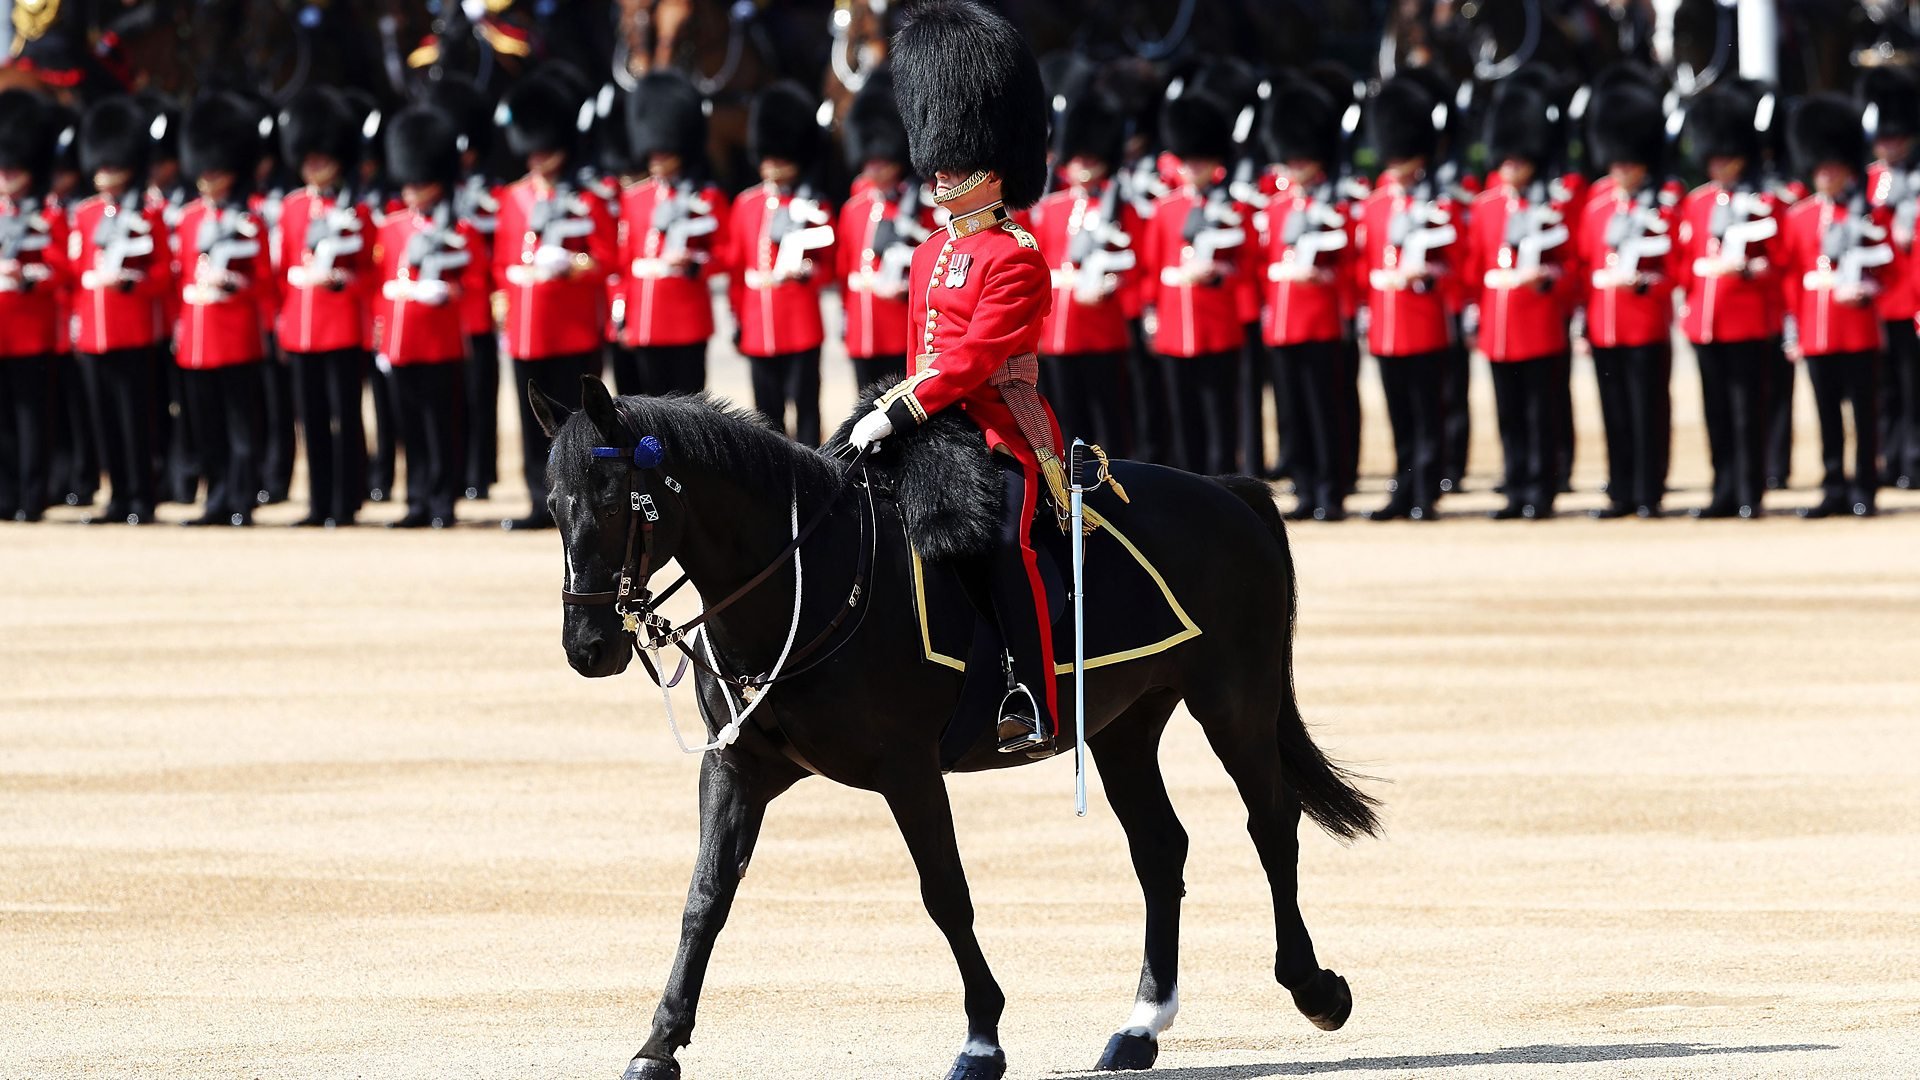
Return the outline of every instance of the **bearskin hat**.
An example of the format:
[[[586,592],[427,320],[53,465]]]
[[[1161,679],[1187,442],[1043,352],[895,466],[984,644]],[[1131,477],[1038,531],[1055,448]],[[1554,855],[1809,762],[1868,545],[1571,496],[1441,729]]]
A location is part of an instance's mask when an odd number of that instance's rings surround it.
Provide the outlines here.
[[[1523,88],[1532,91],[1547,103],[1564,107],[1572,92],[1572,87],[1559,71],[1546,63],[1535,61],[1524,65],[1496,85],[1496,91],[1503,93],[1509,90]]]
[[[152,141],[150,162],[178,161],[179,157],[179,142],[182,123],[179,109],[173,100],[157,92],[143,91],[134,97],[147,116],[149,123],[148,134]]]
[[[762,90],[752,101],[749,112],[749,153],[756,162],[774,158],[794,162],[803,172],[811,167],[818,152],[821,139],[816,117],[817,102],[799,84],[790,80],[782,80]]]
[[[869,159],[907,163],[910,157],[906,131],[895,97],[893,76],[884,68],[870,77],[853,99],[845,120],[845,147],[847,164],[858,171]]]
[[[100,99],[84,115],[80,137],[80,156],[83,170],[90,175],[103,169],[122,169],[130,171],[137,180],[145,174],[153,141],[151,131],[154,121],[136,100],[123,94]]]
[[[490,118],[494,108],[487,96],[474,81],[457,73],[443,72],[439,77],[425,84],[419,95],[420,103],[437,109],[454,123],[458,134],[466,137],[469,149],[476,155],[476,160],[485,161],[491,149],[494,128]]]
[[[1641,164],[1656,173],[1663,169],[1666,146],[1665,120],[1661,100],[1651,89],[1632,82],[1622,82],[1595,96],[1589,110],[1588,137],[1588,158],[1597,169],[1605,170],[1616,164]]]
[[[1004,203],[1017,210],[1033,204],[1044,192],[1047,180],[1048,105],[1036,61],[1023,36],[1006,19],[972,0],[928,0],[912,9],[890,46],[898,103],[908,131],[912,165],[926,178],[942,171],[965,174],[984,169],[1000,174]]]
[[[1429,114],[1429,121],[1435,132],[1435,155],[1450,151],[1461,111],[1457,106],[1460,86],[1440,69],[1429,64],[1403,70],[1395,81],[1408,81],[1424,90],[1431,104],[1439,110],[1437,122]],[[1470,94],[1473,86],[1469,82],[1468,89]]]
[[[304,89],[294,95],[279,115],[279,131],[282,157],[288,167],[297,171],[309,154],[319,154],[331,158],[344,169],[352,169],[357,159],[360,143],[360,131],[352,107],[339,92],[329,87],[316,86]]]
[[[653,153],[679,154],[688,172],[704,172],[707,158],[707,119],[700,94],[685,76],[672,71],[656,71],[644,76],[627,99],[627,120],[630,148],[637,165],[643,165]]]
[[[1508,159],[1523,160],[1543,168],[1549,163],[1558,143],[1556,121],[1559,109],[1542,95],[1525,84],[1504,87],[1493,103],[1485,133],[1488,165],[1496,167]]]
[[[46,101],[38,95],[22,89],[0,90],[0,167],[22,169],[32,174],[37,185],[44,184],[52,166],[55,138],[54,119]]]
[[[1392,79],[1381,86],[1367,106],[1365,118],[1369,137],[1383,162],[1432,157],[1436,149],[1438,129],[1435,113],[1439,105],[1428,91],[1417,82],[1403,76]]]
[[[1882,66],[1864,70],[1855,84],[1855,99],[1859,105],[1872,110],[1873,128],[1869,135],[1874,138],[1887,138],[1920,136],[1920,82],[1909,69]]]
[[[1762,158],[1763,144],[1761,133],[1756,127],[1757,101],[1745,91],[1734,87],[1714,87],[1694,99],[1687,108],[1683,128],[1691,157],[1702,166],[1715,157],[1745,158],[1752,167],[1759,167]]]
[[[1230,105],[1208,93],[1187,91],[1167,100],[1161,109],[1160,132],[1164,148],[1176,157],[1209,159],[1227,162],[1234,157],[1234,116]]]
[[[1157,110],[1162,100],[1162,84],[1154,66],[1151,62],[1139,57],[1120,57],[1104,65],[1095,76],[1093,87],[1121,116],[1127,128],[1127,135],[1140,135],[1150,140],[1156,135]]]
[[[1359,96],[1358,82],[1353,71],[1337,60],[1323,59],[1307,66],[1298,73],[1302,78],[1321,89],[1338,110],[1343,111],[1357,101]]]
[[[1341,108],[1315,83],[1302,78],[1283,81],[1272,91],[1262,129],[1262,146],[1267,161],[1278,165],[1297,160],[1315,161],[1330,170],[1339,159]]]
[[[250,185],[263,151],[262,118],[253,103],[238,95],[228,92],[217,92],[196,102],[186,114],[181,141],[183,170],[190,176],[197,178],[216,171],[233,172],[241,188]]]
[[[1809,177],[1819,165],[1829,162],[1841,163],[1858,172],[1864,172],[1868,157],[1868,149],[1859,108],[1847,98],[1834,94],[1821,93],[1807,96],[1800,101],[1793,111],[1789,127],[1789,139],[1796,170],[1803,177]]]
[[[503,97],[495,116],[497,125],[504,130],[508,149],[516,161],[523,161],[532,155],[557,151],[571,153],[576,149],[580,134],[580,115],[586,94],[562,65],[548,64],[516,82]]]
[[[1061,163],[1082,156],[1104,161],[1112,169],[1122,158],[1128,120],[1115,103],[1099,92],[1094,80],[1089,79],[1076,93],[1067,96],[1057,117],[1054,143],[1056,163]]]
[[[403,110],[385,122],[385,145],[390,180],[396,186],[440,183],[450,189],[460,183],[461,165],[456,122],[442,111],[424,106],[413,106]]]

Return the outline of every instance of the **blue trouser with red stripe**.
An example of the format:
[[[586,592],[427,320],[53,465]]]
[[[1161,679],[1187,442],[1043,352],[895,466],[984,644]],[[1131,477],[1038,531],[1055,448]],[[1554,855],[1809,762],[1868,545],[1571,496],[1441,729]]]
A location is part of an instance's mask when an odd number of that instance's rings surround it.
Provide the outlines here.
[[[1042,732],[1057,735],[1058,708],[1050,613],[1036,553],[1031,542],[1031,530],[1043,486],[1036,470],[1001,452],[991,455],[1002,477],[1003,507],[994,549],[960,566],[960,577],[975,608],[995,622],[1013,660],[1015,680],[1028,686],[1042,714],[1037,717]]]

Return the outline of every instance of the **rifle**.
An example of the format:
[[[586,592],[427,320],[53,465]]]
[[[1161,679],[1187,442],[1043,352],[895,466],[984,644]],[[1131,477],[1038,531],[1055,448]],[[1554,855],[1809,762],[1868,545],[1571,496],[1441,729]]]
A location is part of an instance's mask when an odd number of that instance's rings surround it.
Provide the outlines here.
[[[1424,274],[1428,268],[1428,256],[1432,251],[1454,243],[1458,236],[1450,215],[1431,200],[1416,200],[1389,221],[1387,243],[1399,251],[1396,273],[1402,280]],[[1376,285],[1375,287],[1399,287]]]
[[[1543,253],[1567,242],[1570,234],[1559,211],[1544,202],[1544,190],[1537,183],[1530,192],[1527,206],[1508,215],[1503,241],[1515,254],[1515,265],[1510,268],[1497,268],[1486,272],[1485,282],[1489,287],[1504,288],[1518,287],[1519,281],[1527,272],[1539,270]]]
[[[1868,215],[1864,200],[1856,195],[1850,203],[1848,215],[1828,228],[1822,242],[1822,253],[1835,269],[1809,271],[1803,278],[1803,287],[1810,289],[1845,287],[1858,288],[1865,284],[1865,270],[1887,265],[1893,261],[1894,253],[1888,238],[1888,229],[1875,224]]]
[[[1134,267],[1138,259],[1130,248],[1131,239],[1118,225],[1120,183],[1116,180],[1109,182],[1101,197],[1082,217],[1079,231],[1075,234],[1069,249],[1069,259],[1076,268],[1073,289],[1076,302],[1091,305],[1107,296],[1106,280],[1110,276]]]
[[[664,234],[661,256],[663,260],[676,257],[687,250],[690,239],[715,233],[719,222],[712,214],[712,208],[706,200],[695,195],[688,189],[676,189],[671,196],[655,204],[650,224],[651,228]],[[689,266],[689,274],[697,271]]]
[[[491,193],[485,177],[477,174],[469,177],[454,193],[455,209],[457,215],[471,225],[483,236],[490,236],[496,231],[498,203]]]
[[[154,249],[151,228],[138,207],[137,192],[116,214],[102,219],[95,232],[93,242],[100,252],[93,271],[97,286],[102,288],[120,283],[127,258],[153,254]]]
[[[1778,223],[1760,196],[1751,191],[1737,191],[1726,204],[1715,205],[1709,219],[1709,234],[1722,240],[1718,257],[1703,257],[1695,260],[1694,272],[1702,277],[1720,276],[1735,268],[1744,268],[1748,260],[1746,253],[1748,244],[1774,237],[1778,231]]]
[[[803,187],[775,216],[769,227],[769,236],[778,249],[772,272],[772,282],[763,280],[765,288],[782,280],[795,280],[801,276],[801,266],[807,252],[831,246],[835,238],[830,216]]]
[[[0,217],[0,261],[15,262],[24,254],[46,249],[50,242],[47,220],[38,211],[37,204],[30,203],[21,207],[19,213]],[[0,291],[16,291],[23,283],[29,288],[38,278],[32,276],[28,267],[20,266],[18,278],[9,277],[0,283]]]
[[[1294,274],[1301,274],[1318,269],[1318,258],[1323,253],[1345,249],[1348,245],[1348,236],[1345,229],[1346,219],[1320,196],[1331,186],[1325,183],[1308,201],[1301,213],[1289,215],[1281,236],[1282,242],[1297,257],[1290,263],[1273,263],[1268,268],[1268,280],[1277,282],[1288,279],[1290,265]]]
[[[1666,224],[1650,203],[1658,196],[1649,188],[1638,194],[1629,209],[1615,213],[1608,221],[1605,237],[1606,246],[1615,253],[1618,260],[1614,266],[1595,270],[1592,283],[1599,288],[1629,286],[1639,279],[1641,260],[1670,254],[1672,239]]]
[[[593,230],[593,223],[585,202],[563,185],[548,199],[536,201],[529,215],[529,230],[539,235],[541,247],[564,247],[569,240],[589,236]]]
[[[333,208],[320,218],[311,221],[305,238],[305,244],[314,257],[309,273],[316,272],[322,282],[331,277],[338,257],[357,253],[363,249],[364,240],[361,234],[359,216],[350,208]]]

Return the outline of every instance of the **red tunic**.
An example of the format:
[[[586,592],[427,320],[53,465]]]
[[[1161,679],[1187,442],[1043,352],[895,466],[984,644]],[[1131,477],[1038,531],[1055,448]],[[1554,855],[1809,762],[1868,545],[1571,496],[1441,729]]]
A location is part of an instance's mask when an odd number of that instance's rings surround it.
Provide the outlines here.
[[[126,244],[147,248],[143,253],[123,255],[119,274],[111,274],[103,262],[104,253],[98,242],[106,225],[131,211],[99,195],[75,205],[67,247],[76,285],[73,306],[78,322],[77,352],[93,354],[150,346],[168,337],[167,298],[173,296],[172,253],[161,207],[145,203],[133,216],[136,222],[124,238]]]
[[[0,329],[0,358],[38,356],[64,351],[65,339],[63,294],[67,288],[68,238],[66,215],[58,206],[43,203],[25,208],[11,200],[0,196],[0,218],[19,219],[25,210],[26,221],[20,249],[10,259],[0,256]]]
[[[824,338],[819,292],[831,278],[834,257],[832,241],[806,250],[797,267],[798,278],[776,276],[780,246],[772,237],[776,228],[827,228],[823,237],[832,235],[832,209],[826,202],[816,202],[816,219],[797,223],[779,212],[794,202],[794,194],[763,183],[739,194],[732,207],[725,264],[732,277],[728,291],[740,331],[740,351],[748,357],[768,357],[818,348]]]
[[[1131,345],[1128,322],[1133,297],[1141,290],[1139,249],[1144,241],[1144,222],[1131,205],[1116,199],[1116,214],[1119,232],[1133,241],[1136,267],[1116,272],[1117,284],[1113,290],[1085,303],[1076,291],[1081,270],[1073,261],[1073,253],[1089,214],[1096,216],[1114,181],[1106,180],[1090,188],[1066,187],[1045,197],[1028,214],[1032,233],[1050,269],[1053,306],[1042,330],[1042,352],[1048,357],[1124,351]],[[1094,249],[1110,246],[1096,239]]]
[[[370,209],[312,189],[300,189],[284,197],[273,252],[282,298],[275,328],[280,346],[291,353],[318,353],[358,347],[364,342],[370,309],[375,232]]]
[[[1453,342],[1449,309],[1451,262],[1463,253],[1465,232],[1455,201],[1443,195],[1418,199],[1390,175],[1382,175],[1378,186],[1365,200],[1358,229],[1358,257],[1353,261],[1356,283],[1369,309],[1368,347],[1375,356],[1398,357],[1438,352]],[[1408,252],[1390,240],[1396,219],[1417,209],[1427,214],[1427,220],[1405,223],[1410,233],[1453,228],[1455,239],[1430,246],[1424,251],[1425,275],[1408,277]]]
[[[1257,269],[1264,295],[1263,340],[1271,347],[1340,340],[1343,335],[1345,320],[1352,307],[1353,261],[1356,249],[1356,230],[1347,203],[1327,188],[1317,188],[1279,180],[1267,204]]]
[[[1741,253],[1713,231],[1716,207],[1722,208],[1722,227],[1733,218],[1735,194],[1711,182],[1693,190],[1681,206],[1673,267],[1676,283],[1687,301],[1681,329],[1695,345],[1760,340],[1776,334],[1781,306],[1775,266],[1778,236],[1750,239]],[[1741,228],[1763,219],[1776,218],[1777,200],[1769,194],[1740,193],[1739,199],[1752,208],[1751,221],[1735,224]]]
[[[899,240],[890,223],[898,219],[903,186],[885,194],[864,179],[839,214],[836,230],[836,276],[840,283],[844,307],[843,334],[849,356],[860,359],[904,355],[908,350],[908,307],[907,296],[911,265],[890,272],[886,265],[889,249],[918,250],[911,241]],[[916,218],[920,230],[934,228],[932,208],[923,204]],[[886,292],[893,273],[898,275],[900,291],[892,296]],[[895,236],[895,243],[887,243],[888,236]]]
[[[1519,278],[1523,254],[1518,243],[1509,243],[1509,227],[1515,217],[1531,209],[1525,193],[1502,182],[1474,198],[1468,224],[1468,239],[1462,262],[1462,284],[1479,308],[1479,346],[1491,362],[1521,361],[1555,355],[1568,350],[1567,310],[1560,284],[1574,247],[1572,230],[1563,214],[1556,222],[1544,221],[1541,235],[1553,235],[1555,224],[1560,230],[1560,241],[1537,252],[1536,269],[1546,276],[1526,282]]]
[[[432,228],[430,217],[406,209],[387,216],[377,230],[373,256],[381,284],[374,300],[377,348],[394,365],[456,361],[466,358],[469,334],[464,324],[462,299],[476,290],[485,291],[489,281],[487,252],[483,239],[470,223],[462,221],[453,225],[454,241],[431,249],[411,244],[413,237]],[[432,304],[415,298],[422,277],[446,281],[449,287],[446,301]],[[469,257],[464,265],[437,272],[423,268],[423,256],[457,256],[463,249]]]
[[[1883,327],[1873,304],[1873,292],[1878,286],[1879,267],[1863,269],[1860,296],[1844,300],[1835,291],[1845,286],[1838,276],[1844,267],[1822,252],[1829,230],[1848,218],[1848,208],[1825,197],[1812,197],[1800,202],[1785,213],[1782,228],[1779,275],[1787,311],[1796,317],[1801,351],[1808,356],[1878,351],[1884,347]],[[1880,237],[1877,245],[1869,238],[1861,240],[1867,246],[1886,245],[1890,214],[1884,211],[1869,212]]]
[[[1635,196],[1621,191],[1607,179],[1604,187],[1597,183],[1587,201],[1578,233],[1580,271],[1585,289],[1587,315],[1586,332],[1590,344],[1597,348],[1631,347],[1666,343],[1671,333],[1672,310],[1670,270],[1674,256],[1676,205],[1655,196],[1636,209]],[[1609,240],[1616,232],[1638,247],[1665,238],[1668,252],[1624,257]]]
[[[1904,229],[1896,229],[1893,238],[1894,261],[1882,270],[1880,277],[1881,288],[1874,301],[1876,310],[1883,322],[1912,318],[1920,308],[1920,284],[1913,280],[1913,265],[1912,236],[1899,234],[1911,230],[1910,225]],[[1904,206],[1892,205],[1893,177],[1885,162],[1876,161],[1868,166],[1867,191],[1870,204],[1877,209],[1884,208],[1897,217],[1901,211],[1912,214],[1920,193],[1910,190],[1905,193]]]
[[[545,244],[541,233],[532,228],[537,206],[551,203],[559,190],[529,176],[501,189],[493,254],[493,278],[506,293],[506,349],[511,358],[529,360],[596,352],[604,345],[607,314],[606,278],[617,269],[614,224],[603,200],[589,191],[564,188],[569,207],[551,210],[556,222],[563,218],[585,224],[583,234],[560,238],[557,245],[575,257],[571,267],[545,279],[536,267],[536,254]]]
[[[270,238],[257,213],[233,207],[219,207],[203,198],[188,204],[173,237],[178,256],[181,304],[176,331],[175,363],[186,369],[208,369],[261,360],[265,354],[265,335],[274,311],[276,292],[269,251]]]
[[[690,262],[677,268],[662,258],[669,234],[653,225],[657,211],[675,195],[675,186],[649,178],[626,188],[621,197],[618,236],[620,274],[616,287],[625,312],[619,341],[633,347],[685,345],[706,341],[715,332],[709,284],[712,275],[724,268],[715,256],[727,239],[728,203],[719,188],[709,185],[697,191],[683,190],[678,195],[704,204],[704,215],[716,222],[713,231],[684,239]]]
[[[1139,256],[1158,321],[1152,348],[1160,355],[1187,358],[1238,350],[1244,342],[1242,314],[1258,301],[1241,295],[1255,293],[1254,270],[1258,240],[1248,206],[1231,203],[1229,215],[1213,226],[1199,223],[1197,213],[1206,201],[1206,193],[1187,186],[1157,199],[1152,218],[1145,228]],[[1239,231],[1242,241],[1236,246],[1220,248],[1210,263],[1196,247],[1195,240],[1212,228]]]

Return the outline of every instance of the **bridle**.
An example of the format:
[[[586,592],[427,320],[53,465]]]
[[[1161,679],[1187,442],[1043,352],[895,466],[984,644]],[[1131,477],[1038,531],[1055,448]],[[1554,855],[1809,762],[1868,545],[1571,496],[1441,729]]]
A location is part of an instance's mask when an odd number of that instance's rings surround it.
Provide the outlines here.
[[[630,446],[593,447],[593,459],[623,462],[628,476],[627,525],[622,564],[614,588],[595,591],[562,590],[563,603],[574,606],[611,606],[620,617],[627,644],[663,691],[679,684],[689,665],[746,695],[761,695],[772,686],[810,671],[845,646],[852,633],[822,654],[821,650],[857,608],[864,621],[863,599],[877,544],[877,522],[872,483],[864,466],[865,449],[849,459],[841,486],[802,527],[798,521],[796,496],[792,512],[793,539],[774,560],[742,585],[684,625],[676,626],[657,609],[690,580],[684,572],[657,595],[648,588],[655,561],[655,535],[661,514],[646,477],[660,467],[665,454],[659,439],[647,434]],[[827,625],[805,645],[794,651],[790,630],[787,649],[766,675],[728,675],[689,646],[692,634],[759,587],[790,559],[796,564],[795,630],[799,618],[800,552],[807,539],[824,523],[850,486],[866,490],[866,513],[860,517],[861,535],[852,588]],[[676,648],[683,654],[673,677],[664,680],[656,659],[661,649]],[[684,511],[683,486],[663,471],[659,479]],[[706,644],[709,656],[713,656],[710,639]]]

